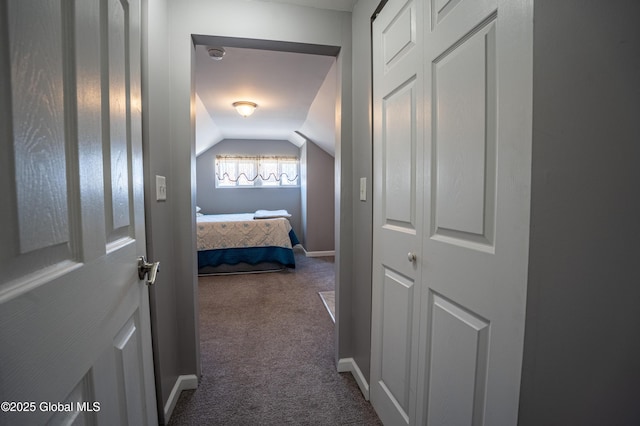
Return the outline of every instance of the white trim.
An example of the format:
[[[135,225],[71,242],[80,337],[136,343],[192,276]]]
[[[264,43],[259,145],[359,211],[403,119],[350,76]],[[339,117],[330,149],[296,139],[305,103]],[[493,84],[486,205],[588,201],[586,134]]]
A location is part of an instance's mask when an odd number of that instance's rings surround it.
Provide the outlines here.
[[[350,372],[356,381],[364,397],[367,402],[369,399],[369,385],[366,379],[359,368],[357,364],[353,358],[343,358],[338,361],[337,370],[339,372]]]
[[[198,385],[198,380],[196,375],[180,375],[176,381],[168,399],[167,403],[165,405],[164,410],[165,424],[168,424],[181,392],[184,390],[188,390],[197,389]]]
[[[304,253],[306,257],[320,257],[335,256],[335,250],[327,251],[318,251],[308,252],[303,246]]]
[[[333,311],[331,310],[323,293],[328,293],[326,292],[318,292],[319,295],[322,301],[332,320],[335,324],[335,316]],[[334,304],[334,311],[335,309],[335,302]]]

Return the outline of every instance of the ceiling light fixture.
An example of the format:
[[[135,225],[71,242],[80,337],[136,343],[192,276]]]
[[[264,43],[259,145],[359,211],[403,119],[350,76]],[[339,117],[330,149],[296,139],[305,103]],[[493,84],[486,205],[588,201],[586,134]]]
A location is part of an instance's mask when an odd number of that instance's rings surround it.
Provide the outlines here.
[[[255,110],[258,105],[255,103],[247,101],[237,101],[232,104],[236,109],[239,114],[245,118],[251,115]]]
[[[210,57],[212,59],[217,61],[222,60],[226,52],[224,48],[222,47],[209,47],[207,50]]]

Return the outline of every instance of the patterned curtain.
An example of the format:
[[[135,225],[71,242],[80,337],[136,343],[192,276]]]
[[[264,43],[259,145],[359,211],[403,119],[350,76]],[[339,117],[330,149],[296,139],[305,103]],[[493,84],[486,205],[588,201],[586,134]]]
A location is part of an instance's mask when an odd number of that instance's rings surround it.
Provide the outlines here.
[[[298,186],[298,179],[299,160],[297,157],[277,156],[226,156],[218,155],[216,158],[216,175],[218,186]]]

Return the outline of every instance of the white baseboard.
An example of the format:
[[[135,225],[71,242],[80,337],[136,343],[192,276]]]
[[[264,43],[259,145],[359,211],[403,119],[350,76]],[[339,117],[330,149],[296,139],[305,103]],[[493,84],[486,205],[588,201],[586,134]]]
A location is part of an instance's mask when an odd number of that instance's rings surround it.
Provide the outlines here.
[[[365,400],[369,401],[369,385],[366,379],[359,368],[357,364],[353,358],[343,358],[338,361],[337,370],[339,372],[350,372],[355,379],[365,399]]]
[[[310,252],[303,248],[306,257],[320,257],[335,256],[335,250],[327,251],[314,251]]]
[[[198,380],[196,375],[180,375],[177,380],[171,392],[167,402],[164,408],[165,424],[168,424],[173,411],[175,407],[181,392],[184,390],[188,390],[197,389],[198,385]]]

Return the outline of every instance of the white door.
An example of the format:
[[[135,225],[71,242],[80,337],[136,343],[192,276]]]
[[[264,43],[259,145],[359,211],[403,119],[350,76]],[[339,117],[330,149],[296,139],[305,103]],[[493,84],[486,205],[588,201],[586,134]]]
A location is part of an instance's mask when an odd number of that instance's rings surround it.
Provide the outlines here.
[[[517,418],[526,300],[531,155],[532,5],[530,1],[496,0],[482,1],[460,0],[433,0],[424,4],[424,40],[421,53],[424,63],[424,169],[418,179],[423,179],[424,209],[420,227],[422,247],[417,263],[419,269],[413,291],[421,302],[413,307],[419,310],[419,339],[417,359],[416,411],[409,411],[409,423],[434,425],[516,425]],[[396,317],[404,308],[374,282],[374,301]],[[373,336],[385,333],[384,324],[396,319],[386,320],[374,303]],[[386,259],[382,255],[373,268],[386,268]],[[374,126],[384,125],[384,116],[374,115]],[[374,44],[374,51],[386,52],[384,43]],[[373,244],[387,245],[390,240],[380,239]],[[371,398],[379,413],[386,411]],[[376,162],[376,173],[386,174]],[[385,163],[385,150],[377,150]],[[387,422],[381,413],[386,424],[401,424],[393,420]],[[385,211],[379,204],[373,211]],[[382,195],[377,197],[383,204],[386,196]],[[376,365],[372,364],[372,383]],[[378,83],[374,76],[374,94]],[[376,312],[383,319],[375,321]]]
[[[157,424],[147,291],[145,283],[138,278],[137,257],[145,254],[141,128],[140,55],[140,5],[138,0],[7,0],[0,7],[0,132],[0,194],[4,203],[0,209],[0,359],[0,401],[7,401],[0,412],[0,425],[65,424],[143,425]]]
[[[426,381],[418,396],[425,403],[418,421],[431,425],[515,425],[517,421],[526,303],[530,195],[532,91],[532,2],[507,0],[473,1],[432,1],[426,24],[431,30],[425,32],[425,98],[426,105],[425,162],[425,226],[423,252],[423,304],[426,328],[422,334],[426,351],[419,373]]]
[[[390,0],[373,23],[373,46],[374,90],[374,202],[371,379],[370,398],[381,420],[387,425],[413,424],[416,408],[418,345],[421,285],[423,193],[423,132],[421,3],[414,0]]]

